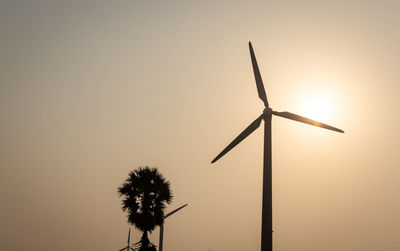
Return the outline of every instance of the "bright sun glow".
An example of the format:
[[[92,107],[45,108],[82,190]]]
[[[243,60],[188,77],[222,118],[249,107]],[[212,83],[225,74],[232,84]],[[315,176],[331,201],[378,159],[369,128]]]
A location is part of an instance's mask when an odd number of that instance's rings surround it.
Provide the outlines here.
[[[301,110],[303,111],[302,115],[321,122],[328,122],[332,120],[332,105],[331,101],[328,96],[321,94],[323,93],[313,93],[312,95],[308,96],[304,102]]]

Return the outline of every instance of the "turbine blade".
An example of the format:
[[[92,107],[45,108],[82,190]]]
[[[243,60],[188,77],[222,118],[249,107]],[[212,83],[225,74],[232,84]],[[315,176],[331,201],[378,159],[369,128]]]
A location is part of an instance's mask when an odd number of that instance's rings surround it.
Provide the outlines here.
[[[251,42],[249,42],[249,46],[254,74],[257,87],[258,95],[260,99],[264,102],[265,107],[269,107],[266,94],[261,76],[256,59],[253,48]]]
[[[128,245],[129,247],[130,239],[130,231],[131,229],[129,227],[128,238],[128,243],[127,241]]]
[[[274,115],[289,119],[304,123],[319,127],[331,130],[338,132],[343,133],[345,132],[342,130],[331,126],[314,120],[301,116],[288,112],[279,112],[273,111],[273,113]]]
[[[263,114],[261,114],[258,118],[251,123],[242,133],[238,136],[217,156],[213,159],[211,163],[214,163],[242,141],[254,131],[258,128],[260,124],[263,117]]]
[[[119,251],[123,251],[127,249],[127,247],[124,248],[119,250]],[[129,250],[128,249],[128,251],[129,251]]]
[[[164,219],[175,213],[188,205],[189,204],[186,204],[172,211],[164,216]]]

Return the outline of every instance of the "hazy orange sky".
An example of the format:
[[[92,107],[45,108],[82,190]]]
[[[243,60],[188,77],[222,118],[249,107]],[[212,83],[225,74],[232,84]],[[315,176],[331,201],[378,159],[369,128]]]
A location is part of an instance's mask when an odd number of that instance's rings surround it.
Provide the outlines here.
[[[144,165],[157,166],[171,183],[174,199],[167,212],[187,202],[187,207],[165,221],[164,250],[256,251],[260,249],[263,132],[261,128],[214,165],[209,162],[263,110],[263,104],[258,98],[247,43],[252,40],[269,100],[273,109],[306,115],[343,129],[346,133],[340,134],[276,117],[272,121],[273,167],[274,251],[323,251],[400,251],[400,204],[399,115],[400,1],[146,1],[130,0],[108,1],[59,1],[3,0],[0,4],[0,199],[0,250],[42,251],[47,250],[101,251],[118,250],[125,246],[129,226],[121,209],[117,189],[131,170]],[[150,237],[158,246],[158,229]],[[141,234],[135,230],[131,236],[136,243]],[[314,106],[325,108],[326,112],[312,112]]]

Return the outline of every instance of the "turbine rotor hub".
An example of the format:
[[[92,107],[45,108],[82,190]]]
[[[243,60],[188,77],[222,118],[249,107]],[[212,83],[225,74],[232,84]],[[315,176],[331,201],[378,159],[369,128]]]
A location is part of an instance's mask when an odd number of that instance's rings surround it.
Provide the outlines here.
[[[273,110],[269,107],[267,107],[263,110],[263,114],[267,116],[272,116],[272,114]]]

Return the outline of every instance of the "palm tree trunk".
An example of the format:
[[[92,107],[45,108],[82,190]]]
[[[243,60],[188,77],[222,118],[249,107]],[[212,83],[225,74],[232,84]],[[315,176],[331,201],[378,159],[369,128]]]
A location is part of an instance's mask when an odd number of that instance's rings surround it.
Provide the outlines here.
[[[144,251],[147,250],[147,249],[149,246],[150,241],[149,241],[147,233],[147,231],[144,231],[140,241],[141,243],[140,251]]]

